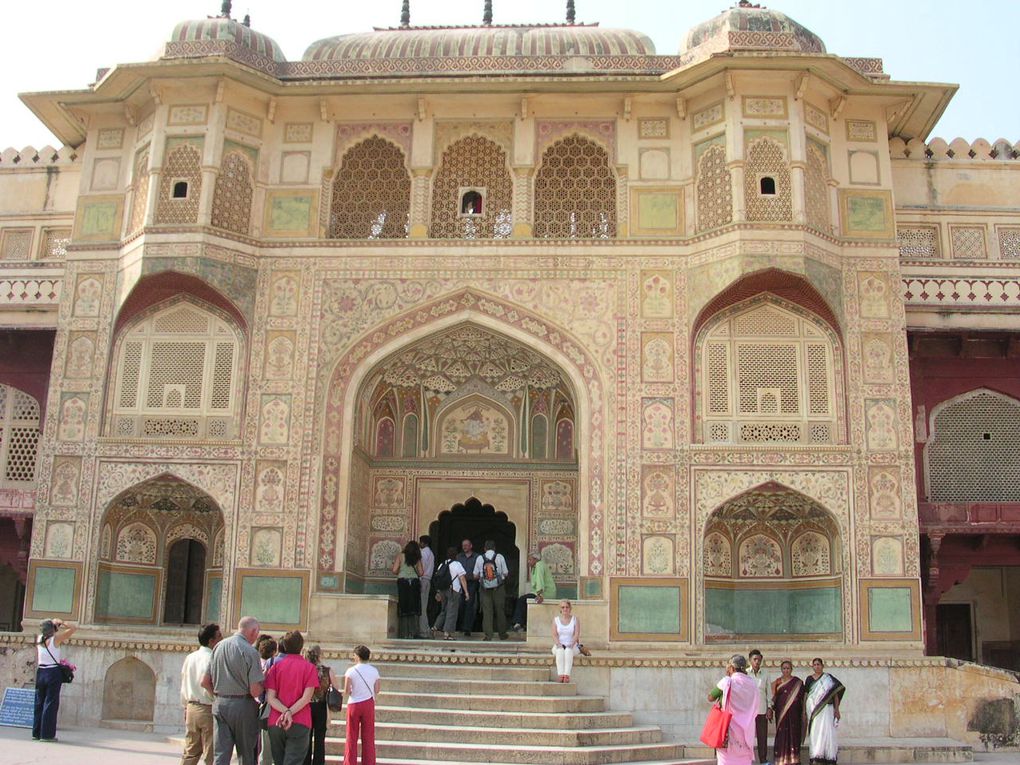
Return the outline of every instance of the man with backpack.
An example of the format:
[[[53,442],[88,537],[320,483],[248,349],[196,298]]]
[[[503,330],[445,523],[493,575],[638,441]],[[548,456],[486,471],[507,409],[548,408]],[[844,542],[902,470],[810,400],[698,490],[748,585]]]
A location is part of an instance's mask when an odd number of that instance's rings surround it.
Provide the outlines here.
[[[505,609],[506,601],[504,584],[509,573],[504,556],[495,552],[495,542],[487,539],[484,544],[485,553],[477,558],[473,575],[480,585],[480,598],[483,617],[483,640],[493,640],[493,612],[495,612],[496,624],[500,639],[504,640],[508,638]]]
[[[435,570],[433,577],[432,584],[436,592],[435,598],[441,605],[441,611],[433,628],[434,632],[443,631],[445,640],[454,640],[453,633],[456,629],[457,619],[460,608],[461,593],[465,594],[466,601],[470,602],[470,595],[467,584],[466,573],[462,565],[456,560],[457,552],[456,548],[451,546],[447,549],[446,558]]]

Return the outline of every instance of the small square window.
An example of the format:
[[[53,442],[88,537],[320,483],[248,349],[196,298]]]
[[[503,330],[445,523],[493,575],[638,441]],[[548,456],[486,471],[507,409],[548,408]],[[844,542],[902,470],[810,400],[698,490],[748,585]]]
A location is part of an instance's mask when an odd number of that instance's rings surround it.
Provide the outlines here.
[[[189,185],[186,180],[174,180],[172,186],[172,198],[177,199],[188,199]]]
[[[485,196],[485,188],[461,188],[459,195],[459,216],[464,217],[479,217],[484,214]]]
[[[767,176],[760,177],[759,184],[760,194],[765,195],[772,196],[776,195],[776,183],[774,178]]]

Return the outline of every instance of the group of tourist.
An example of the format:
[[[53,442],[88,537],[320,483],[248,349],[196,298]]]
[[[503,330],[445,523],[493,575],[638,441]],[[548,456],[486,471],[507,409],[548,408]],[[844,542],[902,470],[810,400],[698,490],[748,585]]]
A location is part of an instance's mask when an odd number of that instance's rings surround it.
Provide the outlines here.
[[[509,569],[505,557],[497,552],[494,540],[486,540],[482,553],[475,551],[471,539],[463,539],[460,550],[453,546],[448,547],[444,558],[438,562],[431,548],[432,540],[427,534],[416,541],[409,541],[394,559],[391,570],[397,577],[398,617],[398,639],[438,637],[453,641],[457,632],[468,638],[473,634],[478,609],[481,608],[483,640],[508,639],[505,584],[509,576]],[[522,631],[527,625],[527,601],[533,599],[540,603],[556,597],[556,586],[549,568],[535,550],[528,555],[530,592],[517,598],[511,622],[515,631]],[[428,611],[430,596],[439,604],[439,612],[434,624],[429,624]]]
[[[340,683],[331,668],[321,662],[321,648],[316,645],[304,650],[304,636],[298,631],[287,632],[280,640],[260,635],[260,625],[255,617],[243,617],[234,635],[224,639],[217,624],[203,625],[198,634],[200,647],[186,657],[182,669],[181,700],[185,707],[186,736],[182,765],[196,765],[201,759],[208,765],[229,765],[236,750],[241,765],[322,765],[325,761],[325,735],[328,722],[327,698],[331,688],[340,689]],[[347,698],[346,735],[344,765],[357,765],[360,738],[362,765],[375,765],[374,711],[380,683],[379,671],[368,663],[372,652],[361,644],[354,649],[354,664],[344,674],[343,693]]]
[[[802,745],[806,732],[811,765],[836,765],[838,752],[837,730],[841,716],[840,705],[845,689],[838,679],[825,671],[823,659],[815,658],[811,662],[812,674],[803,681],[793,675],[793,663],[787,659],[780,664],[781,675],[770,683],[766,671],[762,668],[763,654],[756,649],[749,652],[750,662],[742,655],[732,655],[727,667],[726,675],[708,695],[708,699],[732,715],[724,747],[716,749],[719,765],[751,765],[756,748],[759,763],[768,764],[768,723],[774,719],[776,728],[773,745],[774,765],[800,765]]]

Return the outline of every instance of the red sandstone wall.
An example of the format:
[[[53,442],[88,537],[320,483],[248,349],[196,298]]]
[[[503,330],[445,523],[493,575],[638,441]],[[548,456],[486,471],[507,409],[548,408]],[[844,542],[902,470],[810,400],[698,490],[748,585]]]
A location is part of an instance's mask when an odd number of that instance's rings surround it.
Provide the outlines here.
[[[916,419],[918,407],[925,406],[925,420],[930,422],[930,415],[934,407],[951,398],[978,388],[985,388],[1020,399],[1020,358],[921,358],[911,357],[910,362],[910,375],[913,412]],[[928,501],[924,491],[923,458],[924,444],[915,443],[915,458],[918,498],[921,502]]]
[[[19,389],[35,397],[40,404],[41,414],[44,421],[55,335],[53,330],[20,330],[6,329],[0,331],[0,382]]]

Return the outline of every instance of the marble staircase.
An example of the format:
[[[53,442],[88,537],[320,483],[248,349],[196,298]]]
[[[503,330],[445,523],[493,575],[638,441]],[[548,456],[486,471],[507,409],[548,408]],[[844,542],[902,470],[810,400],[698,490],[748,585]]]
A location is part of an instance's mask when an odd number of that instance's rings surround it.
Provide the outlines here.
[[[417,656],[409,652],[399,660],[376,663],[384,679],[376,710],[377,765],[422,765],[426,763],[512,765],[601,765],[613,763],[636,765],[708,765],[716,759],[684,757],[683,746],[665,742],[658,726],[636,725],[631,714],[610,711],[605,697],[580,695],[574,683],[552,683],[551,655],[546,665],[531,652],[525,662],[522,651],[511,642],[482,647],[476,641],[444,643],[442,651],[425,649]],[[333,720],[327,736],[327,763],[343,762],[345,727],[343,718]]]

